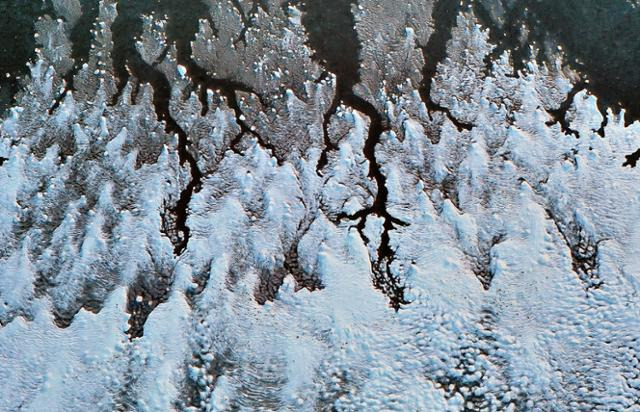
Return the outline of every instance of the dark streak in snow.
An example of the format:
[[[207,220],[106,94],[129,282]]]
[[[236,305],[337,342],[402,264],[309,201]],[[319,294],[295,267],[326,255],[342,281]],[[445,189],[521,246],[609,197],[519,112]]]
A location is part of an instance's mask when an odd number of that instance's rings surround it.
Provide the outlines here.
[[[305,2],[302,22],[308,33],[310,46],[317,52],[313,57],[336,75],[337,91],[330,108],[324,115],[323,127],[325,146],[317,167],[318,173],[326,166],[328,151],[337,149],[328,136],[328,124],[337,107],[342,103],[368,116],[371,121],[363,152],[369,163],[369,176],[377,183],[377,192],[372,206],[349,217],[351,219],[360,219],[356,226],[365,241],[369,240],[362,234],[366,221],[366,217],[373,214],[384,219],[380,245],[372,269],[374,286],[382,291],[389,297],[391,307],[397,310],[403,305],[409,303],[404,297],[405,286],[399,277],[393,274],[391,265],[395,257],[395,252],[391,246],[389,232],[399,226],[407,224],[392,216],[387,210],[388,190],[386,186],[386,177],[382,172],[376,156],[376,147],[380,142],[381,135],[385,132],[385,122],[383,117],[371,103],[353,93],[353,86],[361,80],[358,70],[360,65],[359,54],[361,48],[354,27],[354,19],[352,14],[350,1],[330,0],[326,1],[314,0]],[[340,219],[348,216],[339,216]]]
[[[99,3],[96,1],[88,1],[86,0],[81,2],[81,14],[71,30],[70,35],[70,41],[72,46],[71,53],[71,58],[74,59],[74,65],[72,69],[64,75],[66,86],[62,93],[56,99],[49,111],[50,114],[54,112],[61,103],[68,92],[75,90],[74,83],[74,77],[82,66],[89,58],[93,37],[90,32],[99,14]]]
[[[320,175],[328,160],[328,152],[337,150],[337,145],[333,143],[329,137],[328,126],[332,117],[345,97],[352,94],[353,87],[360,81],[359,68],[359,56],[361,47],[354,29],[355,22],[351,10],[351,5],[356,2],[352,0],[312,0],[302,3],[303,16],[302,21],[308,35],[309,45],[315,52],[312,57],[328,70],[320,76],[318,82],[328,78],[328,72],[334,73],[336,77],[336,92],[330,106],[323,116],[323,134],[325,147],[321,154],[316,170]]]
[[[455,25],[460,5],[458,2],[449,0],[439,0],[435,5],[432,12],[432,19],[434,23],[434,31],[430,36],[426,45],[419,46],[423,54],[425,62],[423,69],[423,76],[422,83],[419,88],[419,92],[422,100],[425,104],[430,113],[435,112],[443,112],[447,117],[456,127],[458,131],[471,130],[473,125],[459,121],[451,113],[449,109],[438,104],[431,99],[431,91],[433,84],[433,80],[437,72],[437,66],[446,56],[447,43],[451,37],[451,30]]]
[[[632,168],[636,167],[638,160],[640,160],[640,148],[633,153],[625,156],[626,159],[622,166],[629,166]]]
[[[0,116],[8,108],[15,104],[16,95],[21,88],[21,79],[28,75],[29,71],[27,63],[35,58],[35,50],[36,42],[34,36],[34,24],[37,19],[45,15],[55,18],[55,11],[50,0],[44,1],[29,0],[15,1],[4,0],[0,2],[0,37],[2,41],[0,45]]]
[[[572,271],[576,273],[583,284],[587,293],[592,289],[599,289],[604,283],[599,274],[598,254],[600,244],[606,239],[594,240],[588,234],[577,222],[571,221],[567,223],[563,222],[551,209],[546,209],[547,217],[552,220],[568,248],[572,259]]]
[[[507,50],[511,53],[515,77],[521,71],[526,71],[526,62],[532,59],[543,60],[553,60],[553,55],[558,53],[556,46],[561,45],[565,63],[578,71],[583,80],[589,80],[589,90],[598,97],[599,110],[604,117],[609,106],[616,114],[622,108],[626,109],[625,120],[627,125],[640,118],[640,67],[637,63],[640,56],[640,48],[637,40],[640,33],[640,9],[625,0],[610,0],[605,2],[598,0],[539,0],[535,1],[519,0],[497,0],[489,2],[469,2],[481,23],[489,28],[490,41],[497,46],[488,59],[494,59]],[[502,13],[493,13],[489,10],[496,4],[501,4]],[[529,46],[540,52],[533,56]]]
[[[127,295],[127,302],[126,311],[131,315],[128,322],[129,328],[126,333],[131,340],[142,337],[144,333],[144,326],[150,314],[159,304],[163,303],[168,299],[174,276],[174,268],[155,261],[150,253],[152,261],[152,266],[141,273],[133,284],[128,288]]]
[[[579,132],[571,128],[566,118],[568,110],[570,109],[576,94],[586,88],[586,84],[584,81],[580,81],[573,86],[571,90],[567,95],[565,99],[561,104],[558,109],[546,111],[552,116],[553,120],[546,122],[547,126],[550,126],[556,123],[560,124],[562,131],[566,134],[571,134],[578,138],[580,137]]]
[[[171,115],[169,105],[171,94],[171,86],[165,75],[156,68],[143,60],[133,45],[133,39],[142,32],[142,24],[141,15],[143,11],[138,8],[131,7],[125,2],[120,2],[117,7],[118,15],[112,27],[114,47],[113,58],[115,71],[119,81],[119,91],[116,95],[116,99],[120,95],[130,77],[129,70],[141,83],[150,83],[154,91],[154,105],[158,119],[165,122],[165,128],[168,133],[174,133],[178,135],[178,152],[181,165],[188,164],[191,175],[191,180],[182,192],[176,204],[170,211],[175,217],[175,224],[176,230],[179,234],[178,239],[174,240],[174,253],[179,256],[186,248],[190,235],[190,229],[187,224],[188,209],[193,193],[198,191],[203,177],[195,158],[188,149],[189,143],[186,131],[184,131]]]
[[[176,43],[178,64],[183,65],[187,70],[187,74],[199,92],[199,96],[202,107],[202,116],[206,115],[209,110],[207,96],[207,90],[217,90],[224,96],[229,107],[234,111],[237,124],[241,127],[241,131],[231,145],[231,149],[237,152],[236,146],[244,135],[248,134],[254,136],[260,145],[275,155],[275,148],[256,131],[249,127],[243,119],[243,112],[238,102],[236,92],[243,92],[255,95],[264,106],[263,97],[250,86],[234,80],[214,77],[193,60],[191,43],[195,34],[198,30],[199,18],[208,15],[208,8],[203,2],[198,2],[199,6],[195,11],[189,8],[182,7],[177,1],[173,0],[172,5],[167,11],[168,18],[167,33],[168,38]],[[250,13],[257,11],[259,4],[255,2]],[[239,12],[244,15],[239,3],[235,5],[240,8]],[[282,164],[282,159],[278,159],[278,163]],[[243,19],[246,25],[250,22]]]

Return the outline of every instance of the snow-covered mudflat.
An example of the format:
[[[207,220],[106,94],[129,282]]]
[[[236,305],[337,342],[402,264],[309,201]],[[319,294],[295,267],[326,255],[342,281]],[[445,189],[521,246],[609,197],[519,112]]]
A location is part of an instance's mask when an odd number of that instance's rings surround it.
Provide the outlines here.
[[[515,77],[508,53],[487,59],[494,47],[471,10],[459,13],[434,77],[424,80],[425,46],[434,31],[431,0],[417,0],[398,8],[383,0],[363,0],[352,7],[359,48],[360,76],[351,93],[340,89],[341,78],[312,59],[301,8],[270,1],[213,2],[186,54],[166,40],[168,21],[159,15],[144,16],[143,32],[135,46],[140,58],[125,81],[114,75],[112,26],[119,16],[116,0],[101,0],[89,59],[74,69],[69,38],[71,20],[42,19],[37,25],[39,48],[24,90],[0,124],[0,370],[0,411],[50,411],[287,410],[291,411],[640,410],[640,169],[624,166],[626,156],[640,147],[640,123],[625,124],[624,112],[603,117],[588,89],[571,91],[579,76],[560,63],[530,61]],[[55,0],[62,13],[73,13],[74,0]]]

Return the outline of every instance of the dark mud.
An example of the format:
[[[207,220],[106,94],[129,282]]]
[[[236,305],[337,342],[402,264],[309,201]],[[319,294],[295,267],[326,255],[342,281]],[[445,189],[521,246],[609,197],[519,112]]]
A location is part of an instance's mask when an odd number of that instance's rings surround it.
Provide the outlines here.
[[[640,36],[640,9],[627,0],[600,1],[596,0],[509,0],[466,1],[464,6],[470,6],[483,25],[490,28],[491,42],[498,45],[492,58],[507,50],[511,51],[516,75],[518,71],[525,69],[525,62],[532,57],[529,44],[542,50],[538,58],[543,59],[559,45],[563,47],[567,62],[589,80],[589,90],[599,98],[602,108],[625,109],[627,122],[640,119],[640,46],[637,40]],[[358,82],[358,66],[350,56],[357,55],[359,48],[350,9],[355,0],[313,0],[302,3],[298,0],[290,3],[301,5],[306,13],[302,18],[318,60],[330,71],[339,76],[338,96]],[[27,74],[26,63],[35,57],[34,24],[37,18],[46,14],[57,19],[50,0],[8,0],[0,2],[0,35],[3,41],[0,47],[0,111],[8,106],[20,87],[19,78]],[[197,28],[197,20],[208,16],[206,2],[198,0],[186,2],[178,0],[121,0],[119,9],[128,9],[128,18],[121,20],[120,31],[114,29],[114,34],[129,37],[133,33],[140,33],[139,14],[154,12],[159,15],[169,14],[169,39],[176,42],[183,51]],[[73,57],[82,62],[88,56],[91,40],[90,30],[97,13],[98,0],[81,0],[83,15],[72,29]],[[438,45],[445,45],[461,6],[458,0],[438,0],[434,9],[436,31],[429,42]],[[425,79],[431,79],[446,50],[426,46],[427,64],[425,68]],[[121,49],[114,51],[120,78],[125,80],[128,76],[123,70],[123,56],[132,56],[135,44],[119,42]],[[242,15],[250,26],[250,10],[243,10]],[[259,1],[254,1],[251,8],[266,7]],[[429,95],[429,85],[425,83],[424,97]],[[241,32],[237,41],[243,41]],[[234,7],[241,6],[236,0]]]
[[[71,56],[74,61],[74,65],[70,71],[63,76],[66,83],[66,87],[55,100],[49,111],[50,114],[54,112],[62,102],[68,91],[76,91],[74,84],[74,78],[84,63],[89,60],[91,47],[93,37],[87,34],[93,29],[95,22],[99,14],[99,3],[95,0],[82,0],[81,5],[81,15],[72,28],[69,34],[69,38],[71,43]]]
[[[579,132],[571,128],[566,116],[573,102],[575,95],[586,88],[586,83],[580,81],[574,85],[572,89],[568,94],[558,109],[552,110],[547,110],[553,119],[553,120],[546,123],[550,126],[556,123],[560,124],[562,131],[566,134],[571,134],[578,138],[580,137]]]
[[[389,232],[399,226],[407,225],[387,212],[388,190],[386,186],[386,177],[382,172],[378,163],[375,150],[385,129],[386,120],[375,108],[372,104],[354,93],[353,88],[360,80],[359,68],[361,47],[355,29],[355,24],[351,8],[352,2],[337,0],[313,0],[303,3],[304,14],[302,22],[309,36],[309,46],[316,51],[313,57],[330,71],[336,75],[337,89],[333,103],[324,118],[324,129],[326,146],[318,165],[319,172],[327,164],[327,152],[335,148],[328,137],[327,132],[328,124],[337,107],[342,103],[365,114],[371,121],[363,152],[369,163],[369,177],[375,180],[377,187],[377,193],[372,206],[361,211],[352,216],[339,216],[339,219],[346,218],[358,221],[356,226],[362,235],[367,216],[376,215],[384,219],[383,231],[377,257],[372,268],[374,286],[384,292],[390,299],[390,306],[397,310],[403,305],[409,303],[404,296],[405,286],[399,276],[392,273],[391,265],[395,258],[395,252],[391,246]],[[366,242],[370,241],[363,235]]]
[[[28,73],[27,63],[35,58],[35,52],[34,25],[38,18],[46,15],[55,16],[53,8],[49,1],[35,0],[2,0],[0,6],[0,115],[15,102],[15,97],[20,88],[21,81]],[[86,38],[90,37],[87,32]]]
[[[298,250],[298,241],[296,240],[285,255],[283,265],[273,270],[265,270],[260,274],[258,283],[254,293],[254,298],[258,304],[263,305],[268,301],[275,301],[280,288],[282,286],[287,275],[291,275],[296,283],[296,291],[306,289],[311,292],[322,290],[324,286],[316,274],[312,273],[306,273],[299,261]]]
[[[128,322],[129,328],[126,332],[130,340],[144,336],[144,326],[151,312],[160,304],[164,303],[168,299],[174,276],[173,268],[166,266],[162,266],[154,262],[154,267],[150,268],[149,273],[145,273],[138,277],[134,283],[129,288],[127,294],[127,302],[126,311],[131,315]]]
[[[456,24],[456,20],[461,6],[459,2],[450,0],[438,0],[436,3],[432,12],[432,16],[434,23],[434,31],[431,35],[426,45],[420,47],[425,61],[423,69],[423,79],[419,89],[422,101],[424,102],[430,112],[443,112],[456,127],[459,131],[472,129],[473,125],[462,122],[458,120],[450,113],[449,109],[439,105],[431,99],[431,91],[433,79],[437,73],[437,65],[446,58],[447,44],[452,35],[451,30]]]
[[[118,16],[112,27],[114,44],[113,62],[115,72],[119,82],[119,88],[121,92],[132,74],[139,82],[151,84],[154,90],[154,104],[157,116],[166,123],[166,130],[179,136],[178,150],[181,164],[188,164],[192,178],[186,188],[182,191],[177,203],[167,211],[173,217],[167,220],[173,222],[178,236],[173,238],[175,255],[179,255],[186,249],[190,236],[190,229],[187,224],[189,212],[188,208],[193,194],[198,192],[204,177],[197,164],[196,154],[189,150],[187,134],[172,117],[169,108],[169,102],[171,95],[171,86],[165,75],[153,66],[145,62],[134,47],[134,39],[140,35],[143,29],[141,15],[153,13],[157,15],[167,16],[167,39],[176,46],[178,63],[186,67],[188,75],[194,84],[194,91],[198,92],[202,106],[202,116],[208,112],[207,89],[219,90],[235,113],[237,122],[242,130],[232,144],[232,150],[244,134],[253,135],[263,147],[275,153],[271,145],[245,123],[236,96],[236,92],[246,92],[261,96],[248,86],[231,80],[211,77],[208,72],[196,64],[191,57],[192,51],[191,45],[199,26],[199,19],[209,17],[209,8],[203,1],[192,1],[186,8],[184,2],[177,0],[166,0],[147,3],[136,0],[118,2]]]
[[[355,23],[351,9],[352,5],[356,4],[356,0],[311,0],[305,2],[301,7],[304,12],[302,19],[309,40],[309,44],[315,52],[312,57],[329,71],[337,76],[337,95],[342,96],[351,93],[352,89],[360,80],[359,68],[360,64],[359,57],[361,47],[354,27]]]
[[[636,167],[638,160],[640,160],[640,149],[637,150],[631,154],[625,156],[626,159],[622,166],[629,166],[632,168]]]
[[[75,67],[80,68],[84,62],[88,61],[91,49],[92,37],[87,35],[92,30],[99,15],[99,3],[95,0],[82,0],[81,5],[82,13],[80,17],[73,27],[70,34],[70,38],[72,45],[72,53],[71,57],[75,60]]]
[[[304,12],[302,19],[308,38],[308,44],[314,51],[312,58],[319,62],[323,67],[336,76],[336,92],[331,105],[324,115],[323,122],[323,128],[325,148],[322,153],[317,168],[319,174],[326,165],[329,152],[337,149],[337,145],[332,142],[328,134],[328,127],[330,120],[345,96],[352,95],[353,88],[360,80],[359,68],[360,64],[359,56],[361,47],[354,27],[355,23],[351,8],[356,2],[352,0],[314,0],[303,2],[291,2],[301,7]],[[328,73],[324,72],[320,79],[326,78]]]
[[[572,270],[579,278],[583,285],[586,292],[600,288],[604,285],[604,281],[600,277],[598,257],[600,244],[606,239],[595,240],[584,230],[575,219],[566,223],[561,220],[553,210],[547,209],[546,211],[547,215],[554,223],[557,229],[563,238],[569,250],[572,260]]]
[[[511,1],[503,0],[491,0],[473,3],[473,8],[483,24],[491,29],[491,42],[498,45],[492,56],[497,56],[507,49],[511,52],[515,71],[525,70],[526,61],[531,59],[529,45],[533,45],[543,51],[537,58],[544,59],[561,46],[565,55],[566,63],[580,72],[584,80],[589,80],[588,90],[598,97],[601,111],[606,114],[606,108],[611,107],[615,112],[625,108],[625,118],[627,123],[640,119],[640,31],[640,9],[625,0],[562,0]],[[490,10],[503,9],[502,13]]]
[[[180,255],[186,248],[190,235],[190,229],[187,224],[188,208],[192,195],[199,189],[202,178],[202,174],[197,165],[197,161],[193,154],[188,150],[189,143],[187,134],[171,116],[169,105],[171,94],[171,86],[167,78],[160,70],[144,61],[135,48],[135,38],[141,35],[143,30],[141,15],[162,12],[178,18],[168,20],[168,33],[181,33],[176,43],[179,47],[189,42],[197,29],[198,9],[190,9],[193,14],[189,21],[185,22],[183,13],[170,13],[180,9],[180,3],[174,0],[159,2],[121,1],[117,7],[118,15],[112,26],[114,47],[113,54],[114,70],[118,80],[118,92],[115,99],[120,95],[132,75],[142,83],[149,83],[154,89],[154,105],[157,117],[165,123],[167,132],[178,134],[178,152],[181,164],[188,164],[190,171],[191,179],[181,194],[176,204],[167,211],[174,217],[170,220],[175,224],[175,231],[178,235],[173,241],[175,254]],[[206,13],[206,9],[203,4],[201,13]]]
[[[516,75],[525,68],[525,61],[533,57],[528,46],[532,44],[542,49],[541,60],[561,44],[568,64],[580,71],[583,78],[559,109],[550,111],[554,121],[559,123],[565,132],[577,135],[568,125],[565,117],[573,95],[584,87],[598,96],[601,110],[611,106],[614,110],[625,109],[627,122],[640,118],[640,21],[639,10],[627,1],[568,0],[561,2],[549,0],[525,1],[492,0],[462,4],[454,0],[437,0],[433,13],[435,30],[426,45],[420,46],[425,58],[420,94],[430,111],[442,111],[461,130],[473,127],[455,119],[448,111],[431,100],[430,93],[437,66],[446,56],[446,45],[461,7],[470,5],[482,23],[491,29],[491,41],[498,45],[492,58],[507,50],[511,51]],[[166,130],[179,136],[180,163],[189,165],[191,179],[175,204],[168,209],[178,236],[173,238],[176,255],[184,251],[189,239],[188,206],[194,193],[198,191],[203,177],[197,166],[196,155],[190,151],[187,134],[171,116],[169,109],[171,84],[157,68],[143,61],[135,48],[133,40],[143,32],[141,14],[167,15],[167,34],[169,41],[176,44],[179,63],[185,66],[203,105],[203,114],[207,113],[206,89],[219,90],[235,113],[241,128],[232,148],[246,135],[254,135],[266,149],[272,149],[268,142],[245,124],[236,96],[239,91],[261,95],[246,85],[227,79],[214,78],[191,59],[191,43],[198,28],[199,19],[208,17],[208,6],[205,1],[159,0],[121,0],[118,4],[118,16],[112,28],[114,45],[113,56],[115,74],[121,92],[132,76],[142,83],[150,83],[154,90],[154,104],[158,118],[166,122]],[[369,176],[377,182],[378,190],[373,206],[349,219],[359,220],[357,227],[362,230],[367,215],[375,214],[385,219],[382,242],[377,259],[378,285],[381,289],[388,287],[397,307],[403,302],[402,286],[389,274],[394,255],[388,233],[403,223],[392,217],[386,210],[387,196],[386,179],[377,162],[375,148],[385,130],[386,121],[370,103],[353,93],[353,88],[360,80],[360,46],[351,9],[356,0],[312,0],[304,2],[290,2],[300,6],[304,12],[302,21],[307,31],[310,45],[315,51],[314,58],[337,77],[336,96],[324,117],[325,148],[318,164],[319,174],[326,165],[328,153],[337,148],[328,137],[328,122],[342,102],[370,117],[371,125],[365,147],[365,155],[370,163]],[[47,14],[55,18],[50,1],[31,1],[9,0],[0,4],[0,34],[5,41],[0,46],[0,74],[10,73],[9,77],[0,76],[0,111],[10,103],[20,87],[18,78],[26,73],[25,63],[34,57],[33,24],[38,17]],[[90,31],[98,13],[97,0],[82,0],[82,16],[71,30],[72,54],[78,67],[88,58],[91,41]],[[252,2],[249,10],[244,10],[240,1],[233,1],[229,6],[239,8],[246,28],[251,24],[249,15],[265,5],[259,1]],[[634,166],[640,157],[640,150],[628,156],[624,165]],[[67,76],[68,87],[73,90],[73,74]],[[243,33],[239,33],[238,41],[243,41]],[[598,132],[604,135],[604,123]]]

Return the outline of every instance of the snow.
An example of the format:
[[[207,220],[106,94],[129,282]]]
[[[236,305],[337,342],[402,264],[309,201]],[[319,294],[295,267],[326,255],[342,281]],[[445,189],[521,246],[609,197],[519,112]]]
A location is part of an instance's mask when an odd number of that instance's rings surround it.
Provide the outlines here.
[[[269,16],[259,7],[252,21],[260,32],[229,48],[243,23],[237,11],[212,5],[212,19],[201,21],[193,52],[200,65],[277,98],[262,103],[255,94],[238,92],[239,114],[216,91],[207,92],[210,108],[205,115],[184,68],[175,63],[170,50],[158,67],[173,83],[169,111],[189,137],[191,154],[204,176],[186,208],[189,237],[185,251],[176,257],[173,209],[194,172],[178,158],[178,138],[155,119],[151,86],[142,86],[134,103],[129,82],[116,106],[109,104],[115,91],[108,70],[100,82],[80,80],[50,115],[51,92],[61,87],[60,64],[41,56],[22,95],[0,124],[0,152],[6,159],[0,169],[0,328],[0,409],[5,410],[279,410],[577,410],[581,409],[632,410],[640,395],[639,368],[640,212],[639,169],[622,167],[624,156],[640,148],[640,123],[624,126],[624,114],[608,113],[603,138],[597,132],[603,122],[595,97],[585,91],[575,94],[567,118],[580,137],[564,133],[548,113],[566,97],[572,81],[569,74],[531,62],[528,72],[515,78],[504,54],[487,70],[483,59],[494,47],[471,13],[460,14],[432,87],[432,99],[451,113],[427,109],[413,85],[419,84],[419,70],[400,80],[406,87],[392,88],[394,79],[377,71],[373,46],[405,58],[397,71],[423,63],[415,44],[428,39],[430,3],[419,1],[397,28],[399,36],[371,36],[376,16],[386,11],[372,0],[360,2],[355,29],[364,40],[362,81],[355,90],[386,115],[387,128],[374,149],[387,188],[386,213],[404,224],[385,225],[385,217],[369,211],[380,192],[364,151],[372,121],[365,114],[343,104],[328,120],[327,137],[336,149],[326,151],[326,166],[316,171],[324,146],[323,118],[335,94],[335,81],[314,83],[321,70],[310,58],[299,9],[275,7]],[[372,279],[380,253],[391,249],[390,272],[404,288],[405,303],[396,313]],[[154,62],[165,39],[163,22],[145,18],[149,25],[137,49]],[[129,337],[131,304],[145,305],[150,296],[157,300],[146,317],[142,337]],[[103,1],[100,28],[108,39],[114,2]],[[458,130],[452,119],[473,124],[471,130]],[[109,41],[92,52],[110,55]],[[93,55],[84,71],[91,74],[97,66]],[[256,134],[243,133],[236,119],[245,123]],[[252,71],[256,63],[266,66],[261,73]],[[273,292],[259,305],[258,295]]]

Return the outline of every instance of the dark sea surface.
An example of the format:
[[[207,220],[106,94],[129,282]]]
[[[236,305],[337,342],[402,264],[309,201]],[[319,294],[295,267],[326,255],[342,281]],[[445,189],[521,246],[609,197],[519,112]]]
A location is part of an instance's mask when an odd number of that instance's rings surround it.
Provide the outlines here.
[[[568,65],[579,71],[588,82],[588,89],[599,98],[602,111],[606,107],[627,109],[627,121],[640,119],[640,9],[630,0],[500,0],[468,1],[463,4],[456,0],[438,0],[435,7],[436,25],[439,35],[432,43],[432,53],[442,54],[457,12],[462,8],[472,8],[483,25],[491,29],[491,41],[498,45],[494,57],[505,50],[511,50],[516,70],[524,69],[524,61],[530,59],[529,44],[540,48],[539,60],[561,45]],[[316,57],[324,62],[327,69],[339,75],[339,87],[346,93],[358,80],[358,65],[357,54],[359,47],[352,24],[351,7],[356,0],[309,0],[305,2],[291,2],[299,5],[306,13],[303,21],[309,35],[311,45],[318,51]],[[41,15],[59,19],[50,0],[0,0],[0,95],[0,113],[10,105],[27,71],[26,63],[34,58],[34,23]],[[140,61],[133,46],[133,38],[142,31],[139,15],[152,12],[169,15],[168,37],[177,43],[180,51],[186,52],[188,43],[197,28],[198,19],[207,17],[207,6],[199,0],[123,0],[117,5],[120,16],[114,25],[114,60],[116,73],[123,82],[128,74],[124,64],[135,64]],[[83,14],[72,30],[73,54],[80,62],[88,55],[91,40],[90,30],[97,14],[97,0],[81,0]],[[425,76],[433,75],[434,67],[425,68]],[[239,7],[239,1],[229,3]],[[443,56],[438,55],[434,60],[439,61]]]

